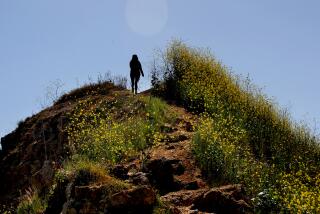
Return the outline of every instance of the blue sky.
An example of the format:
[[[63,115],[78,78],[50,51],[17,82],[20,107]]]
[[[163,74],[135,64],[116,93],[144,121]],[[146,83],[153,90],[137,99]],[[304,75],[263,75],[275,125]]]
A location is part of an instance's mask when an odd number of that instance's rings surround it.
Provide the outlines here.
[[[0,0],[0,95],[1,99],[0,112],[0,136],[5,135],[16,127],[18,121],[41,110],[40,100],[44,97],[47,85],[59,78],[64,84],[64,90],[70,90],[88,81],[88,77],[95,79],[99,73],[111,72],[128,76],[129,71],[128,63],[133,53],[138,54],[146,73],[149,74],[149,64],[152,59],[154,48],[164,48],[172,38],[180,38],[191,46],[209,47],[218,59],[238,74],[247,75],[271,97],[275,98],[281,106],[288,107],[295,120],[305,120],[314,128],[313,120],[320,120],[320,86],[318,82],[320,78],[320,2],[315,0],[303,1],[289,0],[275,1],[277,0],[259,1],[253,0],[231,1],[201,0],[197,1],[185,0],[41,0]],[[149,86],[148,79],[144,77],[141,89],[145,89]]]

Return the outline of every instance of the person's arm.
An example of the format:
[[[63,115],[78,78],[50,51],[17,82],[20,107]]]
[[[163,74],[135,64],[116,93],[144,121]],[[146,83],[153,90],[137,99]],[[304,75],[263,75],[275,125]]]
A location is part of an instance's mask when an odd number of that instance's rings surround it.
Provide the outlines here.
[[[142,75],[144,78],[144,75],[141,64],[139,61],[139,67]]]

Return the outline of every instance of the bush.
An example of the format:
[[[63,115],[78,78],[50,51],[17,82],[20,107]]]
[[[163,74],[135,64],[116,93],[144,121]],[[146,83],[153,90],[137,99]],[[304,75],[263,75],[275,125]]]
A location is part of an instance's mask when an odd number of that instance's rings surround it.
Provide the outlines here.
[[[86,186],[84,185],[102,184],[108,188],[112,193],[117,192],[127,188],[131,185],[110,176],[109,175],[106,166],[99,163],[93,162],[80,156],[76,156],[70,161],[65,164],[64,168],[56,173],[56,178],[62,176],[69,180],[74,178],[75,185],[79,185]]]
[[[39,197],[37,190],[32,190],[34,189],[29,188],[26,193],[24,197],[17,207],[17,213],[20,214],[34,214],[43,213],[45,210],[47,205],[47,201]]]
[[[320,213],[320,173],[318,172],[316,176],[312,177],[307,173],[308,169],[303,170],[304,166],[299,171],[287,173],[285,172],[280,173],[279,177],[276,181],[274,185],[271,189],[271,196],[281,204],[284,205],[282,208],[284,212],[286,211],[290,213]]]
[[[152,82],[154,89],[154,93],[167,99],[173,99],[190,110],[204,115],[195,135],[193,142],[194,153],[202,169],[211,178],[220,181],[238,181],[245,184],[250,190],[253,197],[266,189],[271,189],[277,181],[279,173],[295,173],[302,170],[309,176],[314,179],[320,170],[320,151],[319,140],[311,134],[308,128],[292,121],[287,111],[281,109],[246,78],[242,78],[234,75],[206,49],[191,48],[179,41],[173,41],[164,52],[156,55],[152,75]],[[308,169],[302,169],[301,165],[309,165]],[[319,187],[314,183],[307,188]],[[285,193],[284,197],[291,197]]]
[[[69,142],[74,154],[81,155],[94,162],[102,162],[108,164],[114,164],[137,155],[146,148],[156,143],[159,137],[160,128],[163,123],[170,120],[170,114],[166,115],[168,111],[164,102],[157,98],[132,98],[120,96],[110,101],[101,101],[94,103],[88,100],[80,101],[75,110],[69,117],[70,121],[67,130]]]

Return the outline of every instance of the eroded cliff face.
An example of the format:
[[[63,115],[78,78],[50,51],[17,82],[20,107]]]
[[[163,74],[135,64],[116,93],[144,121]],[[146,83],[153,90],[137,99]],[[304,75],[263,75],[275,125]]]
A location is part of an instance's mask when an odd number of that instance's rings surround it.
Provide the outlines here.
[[[16,206],[20,196],[24,194],[28,187],[34,186],[41,191],[49,185],[55,172],[61,165],[63,160],[67,158],[69,154],[69,150],[67,136],[65,129],[68,121],[67,114],[72,112],[77,102],[82,99],[98,96],[102,98],[106,96],[114,90],[121,90],[121,88],[117,87],[110,83],[101,83],[103,84],[89,85],[75,90],[63,96],[52,106],[30,117],[19,123],[16,130],[1,138],[2,150],[0,156],[0,205],[4,204],[8,205]]]
[[[2,138],[1,142],[3,150],[0,165],[0,171],[1,175],[0,182],[1,194],[0,201],[16,200],[25,189],[33,184],[41,188],[52,179],[51,174],[49,171],[54,169],[68,154],[67,139],[63,129],[66,122],[65,114],[72,109],[72,105],[61,104],[45,110],[31,117],[20,123],[18,128],[13,132]],[[49,172],[44,172],[44,170]]]

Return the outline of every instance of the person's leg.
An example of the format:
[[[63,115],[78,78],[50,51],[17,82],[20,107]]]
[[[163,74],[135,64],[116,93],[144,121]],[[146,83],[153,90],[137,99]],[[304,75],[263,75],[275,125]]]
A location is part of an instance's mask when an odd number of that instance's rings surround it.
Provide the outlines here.
[[[136,78],[135,81],[135,94],[137,94],[138,82]]]
[[[137,75],[135,79],[135,94],[137,94],[138,84],[140,77],[140,75]]]
[[[134,85],[135,79],[133,75],[130,75],[131,79],[131,83],[132,93],[134,93]]]

